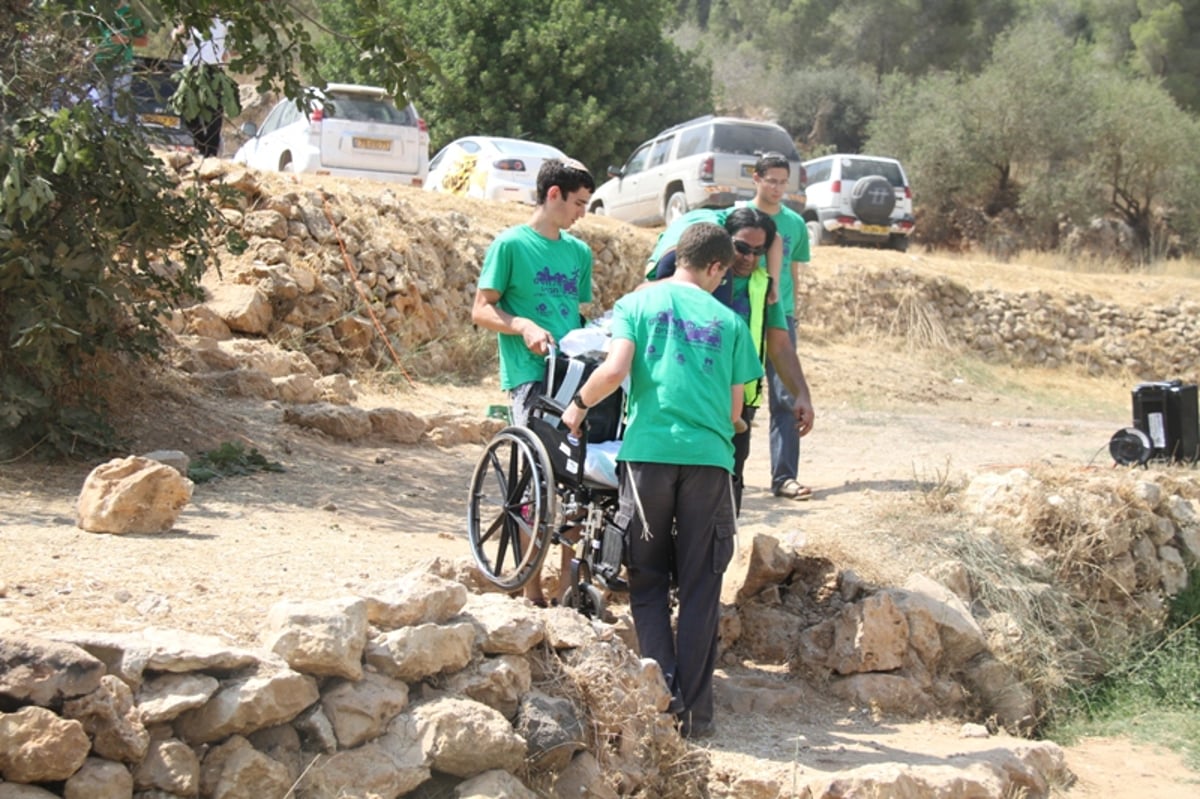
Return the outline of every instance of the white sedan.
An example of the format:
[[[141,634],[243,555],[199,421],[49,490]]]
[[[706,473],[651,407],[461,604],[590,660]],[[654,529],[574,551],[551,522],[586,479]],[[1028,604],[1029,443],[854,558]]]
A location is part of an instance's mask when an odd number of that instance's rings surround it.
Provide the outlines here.
[[[566,160],[567,156],[555,147],[537,142],[502,137],[468,136],[453,141],[436,154],[431,162],[425,189],[486,199],[517,201],[533,205],[537,203],[536,180],[539,169],[545,160],[555,158]]]
[[[306,114],[293,101],[285,99],[273,108],[259,128],[249,122],[241,128],[249,138],[234,155],[234,161],[259,169],[375,179],[421,186],[429,170],[429,134],[425,123],[411,103],[402,108],[395,106],[384,88],[332,83],[315,92],[316,99]]]

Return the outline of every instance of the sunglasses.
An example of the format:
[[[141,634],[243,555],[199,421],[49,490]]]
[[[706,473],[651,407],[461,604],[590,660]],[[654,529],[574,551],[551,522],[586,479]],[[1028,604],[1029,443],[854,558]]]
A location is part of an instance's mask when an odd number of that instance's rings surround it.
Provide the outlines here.
[[[736,251],[743,256],[762,256],[766,251],[766,247],[754,247],[743,241],[739,240],[733,240],[733,244]]]

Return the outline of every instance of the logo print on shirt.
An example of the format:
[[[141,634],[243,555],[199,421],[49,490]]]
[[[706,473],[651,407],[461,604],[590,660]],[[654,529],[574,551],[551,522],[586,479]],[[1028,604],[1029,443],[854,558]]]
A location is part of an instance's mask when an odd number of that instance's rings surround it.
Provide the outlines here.
[[[702,324],[674,316],[673,310],[665,310],[656,314],[653,322],[654,332],[659,335],[666,335],[682,342],[689,346],[699,346],[711,348],[719,348],[722,341],[723,322],[718,319]]]
[[[534,279],[535,285],[553,296],[570,296],[577,297],[579,286],[579,268],[575,269],[571,275],[553,272],[549,266],[545,266],[535,274]]]

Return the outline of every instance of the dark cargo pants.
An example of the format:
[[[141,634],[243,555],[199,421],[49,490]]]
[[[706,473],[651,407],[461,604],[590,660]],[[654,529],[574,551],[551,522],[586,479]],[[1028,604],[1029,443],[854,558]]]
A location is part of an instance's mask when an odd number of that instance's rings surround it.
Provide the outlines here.
[[[730,474],[723,468],[635,462],[622,464],[618,521],[626,532],[631,609],[642,656],[653,658],[660,666],[675,701],[673,706],[686,730],[698,730],[711,724],[713,717],[712,675],[717,656],[720,595],[723,573],[733,555],[735,526]],[[678,588],[678,617],[676,631],[672,632],[670,591],[673,584]]]

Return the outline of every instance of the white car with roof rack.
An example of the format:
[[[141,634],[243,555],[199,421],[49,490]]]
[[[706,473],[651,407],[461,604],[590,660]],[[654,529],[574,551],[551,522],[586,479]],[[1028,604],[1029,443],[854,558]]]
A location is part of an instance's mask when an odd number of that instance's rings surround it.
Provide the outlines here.
[[[805,174],[791,134],[775,123],[709,115],[670,127],[639,146],[621,167],[609,166],[608,173],[611,179],[599,186],[589,202],[589,211],[637,224],[669,224],[688,211],[698,208],[723,208],[754,197],[753,170],[758,157],[767,152],[780,152],[791,164],[790,183],[782,202],[800,213],[804,207]]]

